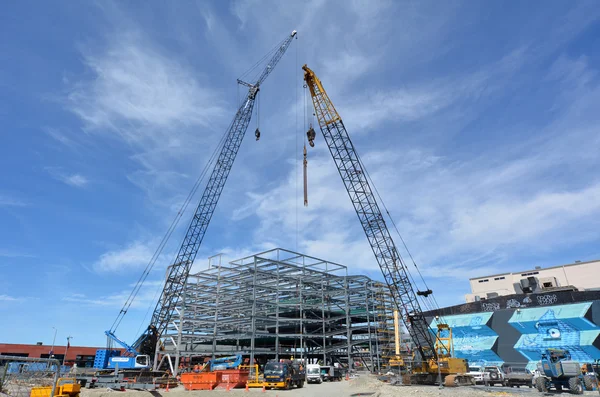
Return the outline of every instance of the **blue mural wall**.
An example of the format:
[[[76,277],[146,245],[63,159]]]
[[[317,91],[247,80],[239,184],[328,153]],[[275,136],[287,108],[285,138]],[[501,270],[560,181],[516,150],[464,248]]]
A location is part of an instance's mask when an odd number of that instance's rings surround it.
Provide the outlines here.
[[[575,360],[582,362],[591,362],[600,358],[600,301],[593,301],[556,305],[557,299],[547,299],[548,305],[542,305],[546,301],[536,302],[534,307],[526,307],[531,300],[520,302],[522,298],[518,301],[514,299],[506,301],[506,309],[493,302],[487,302],[489,311],[474,313],[443,315],[442,320],[450,325],[453,331],[455,357],[468,359],[470,364],[523,366],[534,369],[543,351],[548,348],[559,348],[569,350]],[[431,329],[436,329],[437,321],[429,316]]]
[[[489,323],[493,313],[477,313],[444,317],[443,320],[452,328],[454,351],[456,357],[468,359],[471,364],[475,363],[479,364],[488,363],[491,365],[501,365],[503,360],[492,350],[498,338],[498,334],[490,328]],[[430,325],[432,329],[437,330],[437,320],[434,318]]]
[[[514,312],[509,321],[510,325],[520,332],[521,336],[513,347],[527,359],[529,368],[535,368],[535,363],[539,361],[541,352],[548,348],[557,348],[569,350],[573,359],[582,362],[591,362],[600,357],[600,350],[593,346],[594,342],[600,335],[600,327],[596,325],[585,317],[592,307],[592,301],[578,304],[560,305],[548,307],[525,308]]]

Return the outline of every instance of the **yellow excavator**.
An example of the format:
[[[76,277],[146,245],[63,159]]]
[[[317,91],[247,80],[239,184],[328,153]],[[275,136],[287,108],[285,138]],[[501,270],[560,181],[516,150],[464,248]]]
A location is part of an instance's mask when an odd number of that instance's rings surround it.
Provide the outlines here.
[[[396,311],[406,314],[401,317],[416,347],[417,353],[412,368],[411,381],[433,384],[443,382],[448,386],[452,386],[472,384],[472,379],[467,373],[467,360],[453,357],[452,334],[450,327],[439,323],[436,336],[433,335],[420,307],[419,296],[426,298],[432,290],[416,291],[410,280],[408,270],[395,245],[371,187],[372,182],[353,144],[341,118],[319,79],[311,69],[304,65],[304,79],[309,90],[320,129],[377,261],[391,295]],[[316,135],[311,125],[307,135],[310,146],[314,146]],[[395,358],[401,358],[398,350]]]

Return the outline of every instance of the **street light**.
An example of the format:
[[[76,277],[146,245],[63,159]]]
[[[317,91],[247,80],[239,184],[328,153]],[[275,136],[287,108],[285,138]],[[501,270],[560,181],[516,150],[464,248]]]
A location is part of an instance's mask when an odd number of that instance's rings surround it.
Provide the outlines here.
[[[52,345],[50,352],[50,357],[48,358],[52,358],[53,354],[54,344],[55,346],[55,341],[57,333],[57,329],[54,327],[51,328],[54,329],[54,335]]]

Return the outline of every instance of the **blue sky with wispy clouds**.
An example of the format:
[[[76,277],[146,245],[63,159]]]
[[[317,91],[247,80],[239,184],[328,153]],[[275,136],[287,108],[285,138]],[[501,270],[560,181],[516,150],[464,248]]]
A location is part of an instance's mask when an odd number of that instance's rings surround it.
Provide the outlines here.
[[[596,1],[493,2],[459,1],[238,1],[20,2],[6,4],[0,16],[0,116],[2,132],[0,162],[0,306],[2,342],[51,343],[54,325],[60,341],[72,334],[74,344],[104,344],[104,335],[234,114],[239,94],[235,80],[294,28],[300,35],[260,91],[260,142],[253,140],[253,119],[193,269],[205,268],[208,256],[221,252],[230,260],[273,247],[285,247],[347,265],[351,272],[379,277],[379,271],[321,136],[309,153],[309,207],[302,207],[301,152],[306,124],[301,64],[306,63],[319,75],[339,111],[377,187],[439,302],[460,303],[468,289],[468,276],[600,258],[600,179],[598,175],[600,140],[600,52],[600,8]],[[126,340],[134,340],[185,231],[187,214],[117,334]]]

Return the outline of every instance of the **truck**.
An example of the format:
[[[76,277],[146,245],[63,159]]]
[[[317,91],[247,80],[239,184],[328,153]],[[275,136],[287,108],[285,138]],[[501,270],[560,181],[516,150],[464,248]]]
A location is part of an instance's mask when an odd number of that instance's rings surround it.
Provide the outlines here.
[[[512,387],[528,386],[529,388],[533,388],[532,378],[533,380],[533,374],[529,370],[525,368],[513,367],[506,367],[505,370],[505,378],[504,385]]]
[[[566,388],[572,394],[584,394],[583,377],[581,369],[581,364],[577,361],[572,360],[568,350],[560,349],[546,349],[537,365],[540,376],[536,378],[536,387],[539,392],[545,393],[552,388],[559,392]]]
[[[294,360],[280,360],[278,361],[268,361],[264,368],[264,380],[263,385],[268,389],[272,388],[288,390],[295,386],[301,389],[304,385],[306,374],[304,366],[301,362]]]
[[[320,366],[320,371],[322,380],[325,381],[341,381],[343,377],[342,373],[341,368],[335,366],[331,366],[327,365],[329,366]]]
[[[319,383],[319,384],[323,382],[323,379],[321,375],[321,368],[319,364],[308,364],[306,370],[307,375],[306,378],[308,383]]]

